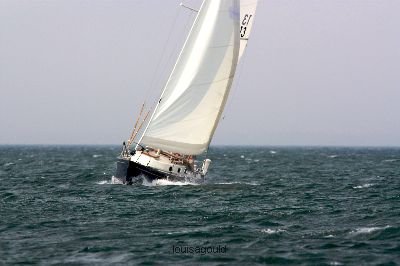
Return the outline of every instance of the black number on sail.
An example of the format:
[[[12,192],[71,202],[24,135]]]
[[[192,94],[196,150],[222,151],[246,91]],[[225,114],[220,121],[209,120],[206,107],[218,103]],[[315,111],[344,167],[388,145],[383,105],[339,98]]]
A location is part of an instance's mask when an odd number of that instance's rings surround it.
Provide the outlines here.
[[[240,37],[243,38],[244,38],[246,33],[247,27],[249,24],[250,20],[252,16],[253,15],[245,14],[241,23],[242,24],[240,30]]]
[[[253,15],[246,14],[243,19],[242,21],[242,25],[246,25],[246,27],[249,23],[252,16]]]
[[[241,26],[240,32],[240,36],[243,38],[245,35],[247,27]]]

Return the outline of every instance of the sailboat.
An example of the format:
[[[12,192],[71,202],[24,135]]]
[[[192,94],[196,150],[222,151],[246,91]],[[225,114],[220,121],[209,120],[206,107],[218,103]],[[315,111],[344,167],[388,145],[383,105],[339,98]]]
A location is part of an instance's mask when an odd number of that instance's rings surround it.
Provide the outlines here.
[[[132,184],[138,177],[143,176],[150,181],[157,179],[164,179],[202,182],[207,173],[211,162],[207,157],[200,164],[196,161],[196,157],[205,153],[208,149],[226,103],[235,74],[236,67],[245,50],[253,23],[258,0],[204,0],[201,5],[190,31],[171,73],[146,126],[138,142],[132,141],[140,130],[149,113],[145,117],[140,125],[137,121],[130,139],[124,143],[122,151],[117,160],[117,169],[113,181],[125,184]]]

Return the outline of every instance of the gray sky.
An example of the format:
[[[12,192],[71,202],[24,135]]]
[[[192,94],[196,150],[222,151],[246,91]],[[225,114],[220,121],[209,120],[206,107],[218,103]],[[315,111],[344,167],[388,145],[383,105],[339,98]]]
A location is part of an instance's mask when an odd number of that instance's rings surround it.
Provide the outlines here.
[[[179,51],[194,15],[179,6],[180,1],[142,0],[96,0],[0,0],[0,144],[118,144],[128,137],[141,104],[146,96],[155,96],[160,92]],[[400,145],[400,0],[260,0],[252,35],[225,111],[225,116],[216,133],[213,144],[312,145]],[[186,4],[197,7],[199,0],[186,0]]]

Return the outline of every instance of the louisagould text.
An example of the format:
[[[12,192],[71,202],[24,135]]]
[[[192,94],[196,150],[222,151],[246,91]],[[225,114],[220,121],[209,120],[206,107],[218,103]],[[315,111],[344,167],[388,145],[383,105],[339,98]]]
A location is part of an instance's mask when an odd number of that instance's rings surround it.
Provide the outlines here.
[[[227,249],[226,245],[224,246],[219,245],[217,246],[177,246],[173,245],[172,248],[174,254],[198,254],[202,255],[209,254],[222,254],[226,253]]]

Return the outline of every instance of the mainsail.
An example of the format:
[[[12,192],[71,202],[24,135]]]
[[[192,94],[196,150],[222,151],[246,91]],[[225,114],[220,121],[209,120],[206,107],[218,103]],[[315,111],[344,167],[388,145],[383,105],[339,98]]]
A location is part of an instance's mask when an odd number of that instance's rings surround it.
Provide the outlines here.
[[[239,60],[243,54],[247,44],[253,25],[255,13],[257,6],[258,0],[241,0],[240,3],[240,41]]]
[[[240,9],[238,0],[204,0],[186,41],[148,125],[139,143],[143,145],[188,155],[197,155],[203,153],[208,147],[217,125],[227,99],[237,65],[240,46]]]

